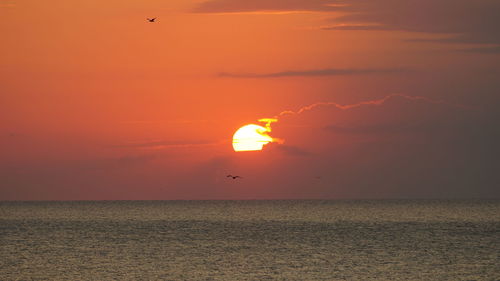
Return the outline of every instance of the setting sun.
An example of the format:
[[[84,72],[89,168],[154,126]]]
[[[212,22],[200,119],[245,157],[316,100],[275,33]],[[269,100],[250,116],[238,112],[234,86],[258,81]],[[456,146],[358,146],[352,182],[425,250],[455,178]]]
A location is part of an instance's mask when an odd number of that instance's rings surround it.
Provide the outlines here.
[[[233,149],[236,151],[253,151],[262,150],[263,146],[268,143],[273,141],[273,138],[267,134],[270,130],[264,127],[258,125],[250,124],[244,126],[237,130],[233,136]]]

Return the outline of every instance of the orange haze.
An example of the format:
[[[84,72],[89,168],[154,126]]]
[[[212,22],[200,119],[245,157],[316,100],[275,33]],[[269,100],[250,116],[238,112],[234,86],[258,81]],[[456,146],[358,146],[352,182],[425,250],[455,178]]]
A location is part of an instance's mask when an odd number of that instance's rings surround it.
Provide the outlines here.
[[[378,0],[379,5],[360,6],[351,0],[341,1],[344,5],[327,5],[334,1],[245,1],[241,0],[163,1],[0,0],[0,179],[0,200],[170,199],[370,198],[491,196],[499,194],[490,188],[498,177],[492,170],[498,137],[497,117],[499,56],[495,52],[499,42],[487,34],[497,32],[466,13],[451,13],[436,20],[432,12],[420,23],[420,10],[434,9],[431,1],[416,2],[414,22],[397,22],[406,18],[406,8]],[[232,136],[239,127],[259,120],[272,140],[260,152],[237,153],[232,150]],[[244,180],[228,181],[226,174],[241,174]],[[154,24],[145,20],[157,16]],[[393,21],[381,16],[388,13]]]

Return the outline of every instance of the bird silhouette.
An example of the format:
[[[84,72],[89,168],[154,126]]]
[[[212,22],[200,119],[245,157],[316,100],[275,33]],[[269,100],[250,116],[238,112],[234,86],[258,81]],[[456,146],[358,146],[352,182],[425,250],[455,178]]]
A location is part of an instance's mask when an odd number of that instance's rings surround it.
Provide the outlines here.
[[[153,18],[147,18],[147,21],[150,22],[155,22],[156,18],[157,17]]]
[[[231,175],[227,175],[227,178],[232,178],[233,180],[238,178],[242,178],[242,177],[237,175],[235,176]]]

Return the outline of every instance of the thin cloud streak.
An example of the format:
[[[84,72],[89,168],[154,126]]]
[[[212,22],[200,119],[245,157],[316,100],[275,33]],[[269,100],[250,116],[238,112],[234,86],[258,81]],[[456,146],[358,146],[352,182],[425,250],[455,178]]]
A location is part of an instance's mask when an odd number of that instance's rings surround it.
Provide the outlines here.
[[[393,30],[387,26],[383,25],[379,25],[373,24],[374,25],[358,24],[339,24],[337,25],[321,27],[320,29],[325,30],[343,30],[348,31],[346,30],[359,31],[366,31]]]
[[[181,124],[181,125],[188,124],[196,124],[203,123],[216,122],[213,120],[208,120],[204,119],[194,120],[184,119],[186,120],[137,120],[123,121],[120,123],[125,124],[151,124],[162,123]]]
[[[126,148],[147,149],[151,149],[156,150],[158,149],[177,148],[204,147],[220,145],[226,143],[225,141],[214,142],[202,141],[195,142],[191,141],[174,141],[156,140],[151,141],[137,142],[131,142],[114,145],[112,147],[121,148]]]
[[[191,11],[195,13],[213,13],[217,14],[226,13],[266,13],[279,12],[283,13],[298,12],[329,12],[334,11],[338,8],[335,0],[309,0],[305,1],[299,0],[276,0],[272,1],[266,0],[241,1],[229,0],[210,0],[201,3]]]
[[[328,68],[324,69],[317,69],[298,71],[300,70],[292,70],[279,72],[265,73],[233,73],[223,72],[218,74],[219,77],[236,78],[270,78],[293,77],[305,77],[328,76],[335,76],[356,75],[379,74],[386,74],[406,72],[408,71],[408,69],[400,68],[376,69],[343,69]]]
[[[494,46],[490,47],[484,47],[470,48],[460,49],[457,51],[462,52],[470,53],[483,54],[500,54],[500,46]]]

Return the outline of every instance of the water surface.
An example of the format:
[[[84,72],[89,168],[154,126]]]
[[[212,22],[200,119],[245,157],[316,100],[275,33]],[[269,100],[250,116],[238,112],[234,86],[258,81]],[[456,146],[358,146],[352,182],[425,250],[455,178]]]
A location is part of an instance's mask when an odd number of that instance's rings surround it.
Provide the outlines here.
[[[496,280],[500,280],[500,201],[426,201],[422,200],[382,201],[352,201],[289,200],[283,201],[119,201],[55,202],[0,202],[0,280],[217,280]]]

